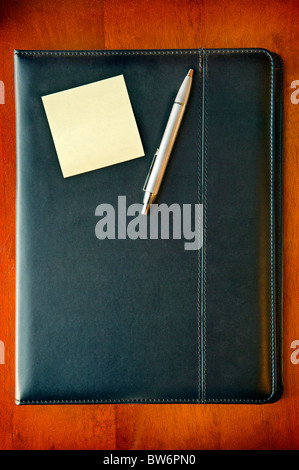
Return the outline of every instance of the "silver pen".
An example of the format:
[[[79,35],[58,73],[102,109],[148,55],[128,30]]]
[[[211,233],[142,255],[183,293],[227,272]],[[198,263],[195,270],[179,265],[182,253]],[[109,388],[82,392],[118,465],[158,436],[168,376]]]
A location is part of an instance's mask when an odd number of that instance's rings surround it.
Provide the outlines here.
[[[190,69],[181,86],[177,94],[162,138],[160,145],[154,156],[150,169],[143,188],[144,193],[143,205],[141,213],[143,214],[147,214],[150,206],[158,193],[174,142],[187,104],[190,92],[193,74],[193,70]]]

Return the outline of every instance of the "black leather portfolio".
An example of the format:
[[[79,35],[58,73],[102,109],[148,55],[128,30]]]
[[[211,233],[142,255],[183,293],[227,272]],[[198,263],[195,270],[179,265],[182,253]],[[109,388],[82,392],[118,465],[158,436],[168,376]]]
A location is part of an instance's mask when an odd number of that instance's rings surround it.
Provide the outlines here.
[[[16,323],[16,356],[15,399],[17,404],[106,403],[272,403],[282,395],[282,249],[282,157],[283,73],[282,60],[278,55],[263,49],[193,49],[189,50],[63,51],[15,51],[16,136],[17,144]],[[62,174],[53,139],[41,97],[123,74],[144,150],[143,157],[65,178]],[[193,69],[193,81],[189,99],[156,202],[162,221],[162,204],[169,223],[169,233],[163,236],[161,226],[153,237],[148,229],[147,236],[129,236],[129,224],[140,219],[127,210],[142,202],[144,183],[154,155],[160,143],[176,93],[189,69]],[[102,204],[115,210],[115,236],[98,237],[95,229],[100,219],[95,209]],[[181,236],[174,233],[174,219],[180,216]],[[128,231],[119,233],[120,217],[125,217]],[[202,234],[202,243],[195,244],[197,235]],[[173,206],[181,210],[174,216]]]

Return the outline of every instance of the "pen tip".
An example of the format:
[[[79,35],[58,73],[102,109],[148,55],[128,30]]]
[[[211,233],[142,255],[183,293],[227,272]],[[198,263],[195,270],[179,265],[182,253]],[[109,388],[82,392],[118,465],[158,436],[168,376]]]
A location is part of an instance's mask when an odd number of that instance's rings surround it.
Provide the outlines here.
[[[193,69],[190,69],[187,75],[190,77],[193,77]]]
[[[142,215],[147,215],[148,213],[149,208],[149,204],[143,204],[143,206],[141,212]]]

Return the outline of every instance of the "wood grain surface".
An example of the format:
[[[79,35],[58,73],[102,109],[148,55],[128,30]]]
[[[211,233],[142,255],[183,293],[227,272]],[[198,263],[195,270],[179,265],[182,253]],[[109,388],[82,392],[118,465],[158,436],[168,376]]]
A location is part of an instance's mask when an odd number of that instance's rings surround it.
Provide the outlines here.
[[[160,0],[0,0],[0,79],[5,85],[5,103],[0,105],[0,337],[5,346],[5,364],[0,364],[0,449],[138,449],[156,450],[181,449],[299,449],[299,365],[290,361],[292,341],[299,340],[299,133],[298,129],[299,105],[291,104],[291,83],[299,78],[299,2],[295,0],[239,0],[235,1],[221,0]],[[282,399],[276,405],[79,405],[15,406],[14,400],[15,242],[15,131],[13,49],[117,49],[200,48],[260,47],[279,52],[285,63],[284,201],[284,373],[285,391]]]

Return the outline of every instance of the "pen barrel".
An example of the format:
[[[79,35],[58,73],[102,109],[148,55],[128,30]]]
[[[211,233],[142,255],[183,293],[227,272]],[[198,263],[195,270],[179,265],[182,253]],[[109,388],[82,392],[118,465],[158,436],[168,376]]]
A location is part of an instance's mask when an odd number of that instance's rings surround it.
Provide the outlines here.
[[[175,102],[172,108],[164,133],[162,138],[161,143],[154,162],[152,170],[147,182],[145,190],[150,192],[154,194],[158,193],[167,165],[181,122],[185,110],[185,106],[181,104]]]

